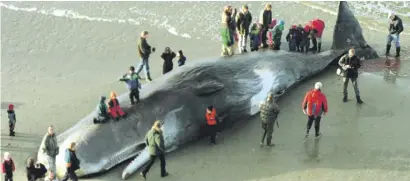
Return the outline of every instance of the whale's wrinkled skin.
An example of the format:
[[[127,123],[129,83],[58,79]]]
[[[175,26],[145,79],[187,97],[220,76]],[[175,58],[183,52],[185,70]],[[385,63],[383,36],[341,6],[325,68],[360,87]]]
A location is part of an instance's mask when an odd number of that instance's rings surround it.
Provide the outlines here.
[[[200,127],[206,123],[204,118],[205,110],[208,105],[214,105],[219,115],[225,116],[222,122],[223,127],[228,127],[237,121],[244,120],[259,112],[258,104],[265,99],[268,92],[274,92],[277,98],[293,85],[321,71],[328,66],[331,62],[336,60],[351,47],[355,48],[358,55],[370,59],[378,57],[374,50],[367,44],[363,37],[360,25],[350,10],[346,2],[341,2],[339,6],[339,14],[334,33],[334,39],[338,41],[333,43],[331,50],[317,54],[309,54],[291,53],[283,51],[256,52],[232,57],[227,60],[222,58],[211,60],[198,61],[179,68],[144,86],[141,92],[141,101],[138,105],[131,107],[128,98],[128,93],[125,93],[118,98],[121,105],[128,116],[118,122],[111,122],[104,124],[93,124],[92,119],[96,113],[94,112],[57,137],[60,147],[60,153],[57,157],[57,173],[60,177],[65,171],[64,152],[70,142],[77,142],[76,151],[81,162],[81,167],[77,172],[78,176],[83,176],[103,172],[126,160],[137,156],[123,171],[121,178],[125,179],[147,162],[149,157],[144,141],[145,134],[151,127],[155,120],[162,120],[167,152],[175,150],[179,146],[188,142],[198,139]],[[46,160],[41,145],[38,154],[39,161],[46,164]]]

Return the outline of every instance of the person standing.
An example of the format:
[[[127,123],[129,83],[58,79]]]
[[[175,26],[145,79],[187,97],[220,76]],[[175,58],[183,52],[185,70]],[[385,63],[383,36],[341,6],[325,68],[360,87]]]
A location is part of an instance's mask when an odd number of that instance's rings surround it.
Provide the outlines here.
[[[186,58],[184,55],[182,50],[179,50],[177,54],[178,62],[178,66],[183,66],[185,64]]]
[[[318,138],[321,136],[320,130],[320,126],[321,116],[326,114],[328,111],[328,106],[326,97],[322,92],[322,83],[320,82],[316,82],[313,90],[308,91],[306,94],[302,103],[302,109],[304,114],[308,116],[307,128],[305,138],[308,138],[309,134],[309,132],[314,121],[315,133],[315,137]]]
[[[299,28],[301,32],[302,35],[301,36],[302,41],[301,39],[300,49],[302,53],[303,52],[307,53],[309,52],[310,42],[310,29],[311,29],[309,25],[305,25],[303,28],[301,24],[299,24]]]
[[[48,127],[48,131],[44,137],[44,145],[43,152],[46,153],[47,157],[48,165],[49,163],[48,169],[52,171],[56,172],[56,157],[59,153],[59,147],[58,147],[56,134],[54,133],[54,129],[52,125],[51,125]]]
[[[138,48],[138,52],[141,59],[140,64],[139,62],[138,68],[136,73],[139,74],[145,66],[146,81],[152,81],[149,70],[149,57],[152,52],[155,52],[155,48],[152,48],[147,42],[148,37],[149,39],[149,35],[148,31],[142,31],[140,37],[141,35],[140,40],[137,47]]]
[[[270,4],[266,4],[264,9],[261,11],[259,19],[260,23],[261,24],[263,29],[262,36],[262,48],[266,48],[268,47],[267,42],[267,32],[269,29],[269,24],[271,23],[272,19],[272,5]]]
[[[16,121],[16,116],[14,108],[14,105],[13,104],[9,104],[7,112],[9,120],[9,136],[15,136],[15,132],[14,132]]]
[[[280,111],[279,106],[274,102],[272,93],[269,93],[266,100],[262,102],[259,106],[260,110],[260,118],[262,122],[262,127],[263,131],[262,138],[260,144],[263,145],[266,137],[266,144],[269,146],[273,146],[275,145],[271,143],[272,139],[272,135],[274,130],[274,124]]]
[[[239,13],[236,20],[237,30],[240,36],[239,37],[239,51],[240,53],[245,52],[247,52],[246,46],[249,33],[249,29],[252,22],[252,16],[248,9],[248,6],[246,5],[245,4],[242,8],[242,12]]]
[[[222,15],[222,19],[220,32],[222,41],[222,51],[221,55],[224,56],[228,56],[228,57],[233,55],[233,52],[232,47],[234,43],[234,38],[230,27],[232,23],[232,11],[231,6],[225,6]]]
[[[273,44],[274,48],[272,49],[276,50],[280,50],[281,42],[281,38],[283,33],[284,27],[285,22],[283,20],[279,20],[277,25],[273,28],[272,32]]]
[[[135,68],[132,66],[130,66],[127,74],[123,75],[122,78],[119,79],[119,81],[124,81],[129,91],[129,97],[131,104],[135,104],[134,98],[137,102],[136,103],[140,102],[139,91],[141,89],[141,85],[139,81],[140,78],[136,72],[135,74]]]
[[[389,33],[387,37],[386,54],[387,57],[390,53],[391,43],[393,41],[395,42],[396,52],[396,57],[399,57],[400,55],[400,34],[403,30],[403,24],[401,18],[400,18],[396,15],[393,13],[389,13],[390,24],[389,25]]]
[[[253,23],[253,24],[250,31],[250,46],[251,52],[254,51],[258,51],[260,43],[259,35],[261,30],[261,25],[258,23]]]
[[[208,127],[208,131],[210,138],[210,142],[215,145],[216,143],[216,135],[218,130],[217,129],[217,115],[216,110],[213,106],[209,106],[206,111],[206,115],[205,115]]]
[[[311,37],[313,46],[311,50],[311,51],[316,52],[316,51],[319,52],[321,51],[321,45],[322,41],[321,39],[325,26],[325,24],[321,19],[317,18],[311,21],[311,28],[314,30],[312,38]]]
[[[4,155],[4,159],[1,166],[2,166],[2,172],[4,175],[4,181],[13,181],[13,173],[15,170],[15,165],[10,153],[9,152],[5,152]]]
[[[141,176],[145,179],[146,179],[146,175],[155,161],[157,157],[160,159],[161,175],[161,177],[165,177],[168,176],[168,172],[166,172],[166,165],[165,158],[164,153],[165,155],[165,150],[163,132],[161,128],[161,124],[159,120],[155,121],[150,131],[146,134],[145,141],[150,155],[150,159],[147,164],[146,166],[141,173]]]
[[[74,142],[70,143],[68,150],[67,148],[65,152],[66,171],[66,172],[62,180],[60,181],[66,181],[69,179],[76,181],[78,180],[77,176],[75,172],[77,170],[80,168],[80,160],[77,158],[75,150],[76,143]]]
[[[360,97],[360,92],[359,92],[357,79],[358,77],[358,70],[361,66],[361,63],[359,59],[355,54],[355,50],[353,48],[349,50],[348,54],[345,55],[341,57],[338,63],[341,68],[342,68],[343,72],[342,74],[343,78],[343,93],[344,97],[343,98],[343,102],[347,102],[347,97],[348,93],[347,92],[347,88],[349,80],[352,82],[356,97],[357,103],[362,104],[363,102]]]
[[[172,71],[173,67],[173,63],[172,61],[176,56],[176,54],[172,51],[171,50],[169,47],[166,47],[164,52],[162,53],[161,57],[164,61],[163,66],[163,74],[165,74],[171,71]]]

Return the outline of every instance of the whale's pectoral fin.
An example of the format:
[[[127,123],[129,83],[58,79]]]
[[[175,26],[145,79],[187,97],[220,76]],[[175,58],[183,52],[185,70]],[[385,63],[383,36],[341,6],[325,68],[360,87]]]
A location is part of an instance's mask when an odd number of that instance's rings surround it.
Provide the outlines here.
[[[224,84],[216,80],[212,80],[210,81],[204,82],[200,82],[194,87],[194,91],[195,95],[200,96],[208,96],[220,91],[223,89],[224,89]]]

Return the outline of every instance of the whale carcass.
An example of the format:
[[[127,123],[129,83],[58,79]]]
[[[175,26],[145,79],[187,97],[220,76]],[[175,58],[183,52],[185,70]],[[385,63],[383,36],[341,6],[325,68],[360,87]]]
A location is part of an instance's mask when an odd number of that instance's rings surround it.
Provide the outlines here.
[[[338,59],[349,48],[354,47],[358,55],[367,59],[378,58],[377,53],[365,42],[360,25],[345,2],[340,2],[338,16],[333,37],[332,50],[316,54],[309,54],[291,53],[283,51],[255,52],[229,58],[229,61],[222,58],[194,62],[165,75],[144,86],[141,92],[141,102],[137,105],[131,107],[126,92],[118,98],[128,116],[120,121],[103,124],[93,124],[92,120],[96,113],[92,113],[58,136],[61,154],[57,155],[57,173],[60,177],[65,172],[64,151],[70,142],[77,142],[76,151],[81,162],[81,167],[77,172],[78,176],[83,176],[106,171],[124,161],[137,156],[123,171],[122,176],[125,179],[148,161],[149,157],[144,141],[145,135],[155,120],[162,120],[165,140],[165,145],[168,152],[176,149],[183,144],[198,139],[201,126],[205,124],[204,117],[205,110],[208,105],[214,105],[220,115],[224,115],[223,126],[227,127],[237,121],[246,119],[259,112],[258,105],[265,97],[268,92],[273,92],[279,97],[291,86],[323,70],[333,61]],[[38,160],[46,164],[46,160],[41,145],[38,154]]]

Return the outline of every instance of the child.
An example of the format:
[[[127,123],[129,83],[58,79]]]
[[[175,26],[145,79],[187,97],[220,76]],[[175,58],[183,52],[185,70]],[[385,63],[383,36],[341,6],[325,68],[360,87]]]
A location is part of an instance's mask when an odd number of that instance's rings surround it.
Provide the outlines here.
[[[119,120],[119,117],[121,117],[125,116],[125,114],[121,108],[118,99],[116,98],[116,94],[113,92],[111,92],[110,101],[109,99],[108,108],[109,112],[111,115],[113,119]]]
[[[7,112],[8,113],[9,123],[9,132],[10,130],[9,135],[11,136],[15,136],[14,128],[15,128],[16,121],[16,117],[14,109],[14,105],[13,104],[9,104]]]
[[[289,47],[289,51],[294,51],[298,50],[299,52],[299,47],[297,43],[297,39],[299,38],[299,34],[297,28],[297,26],[296,25],[292,25],[286,37],[286,41],[288,42]]]
[[[119,79],[119,81],[123,81],[125,82],[127,87],[129,90],[130,91],[129,94],[130,101],[132,105],[139,102],[140,101],[139,92],[140,88],[141,90],[141,85],[139,81],[139,79],[141,79],[135,72],[135,68],[132,66],[130,66],[130,67],[127,74],[123,75],[122,78]],[[133,102],[135,98],[137,102]]]
[[[109,117],[108,111],[107,110],[107,106],[105,102],[106,98],[105,96],[101,96],[100,99],[100,101],[98,105],[97,106],[97,114],[96,118],[94,118],[93,122],[95,123],[93,124],[101,123],[105,122]]]
[[[260,44],[260,38],[259,34],[261,30],[261,25],[257,23],[253,23],[249,36],[250,36],[250,42],[251,52],[254,51],[258,51],[259,46]]]
[[[2,173],[5,174],[5,181],[13,181],[13,172],[15,171],[15,167],[14,162],[11,157],[11,154],[9,152],[5,152],[4,155],[4,159],[2,163]]]
[[[267,32],[267,39],[269,47],[269,48],[273,48],[273,36],[272,38],[273,32],[272,34],[273,29],[276,25],[277,24],[277,20],[276,19],[272,19],[271,25],[270,23],[269,26],[269,30]]]
[[[281,41],[282,33],[283,29],[284,31],[284,26],[285,22],[283,20],[279,20],[278,24],[273,28],[272,34],[272,38],[273,42],[274,50],[280,50]]]
[[[181,66],[185,64],[186,58],[183,54],[182,50],[179,50],[177,55],[178,59],[178,66]]]

